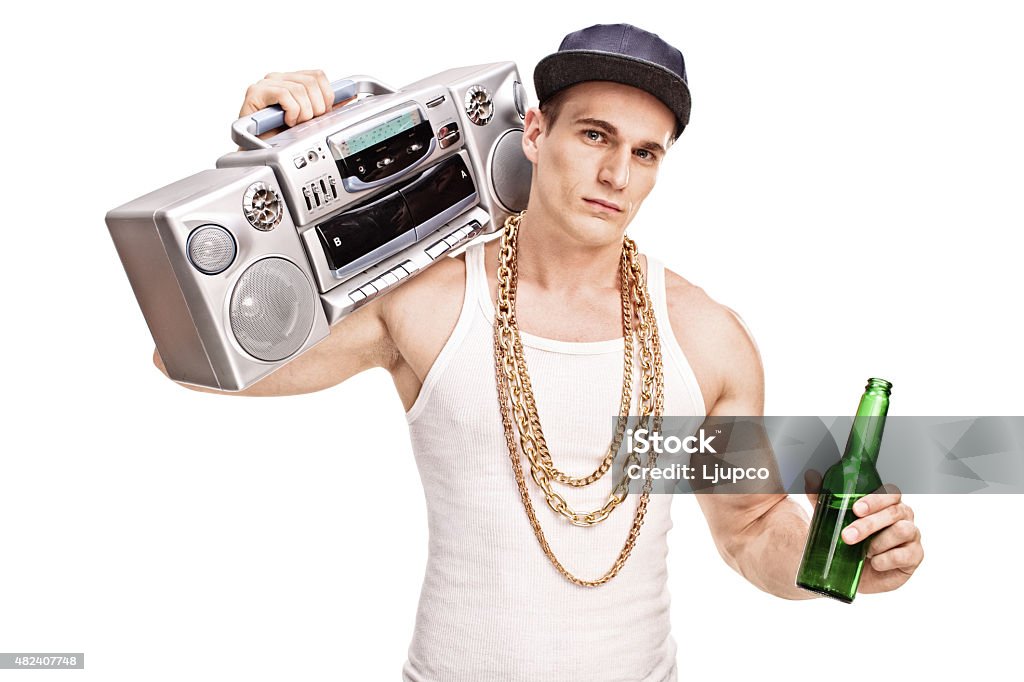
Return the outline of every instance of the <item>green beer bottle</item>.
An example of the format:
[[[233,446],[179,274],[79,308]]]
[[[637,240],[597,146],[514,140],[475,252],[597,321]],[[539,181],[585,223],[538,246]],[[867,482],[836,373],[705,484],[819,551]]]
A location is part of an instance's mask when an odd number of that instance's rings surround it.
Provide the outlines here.
[[[858,518],[851,509],[858,499],[881,488],[882,482],[875,466],[880,448],[892,384],[884,379],[870,378],[861,399],[842,459],[827,470],[823,478],[796,582],[797,586],[851,604],[857,591],[870,536],[849,546],[841,537],[841,532]]]

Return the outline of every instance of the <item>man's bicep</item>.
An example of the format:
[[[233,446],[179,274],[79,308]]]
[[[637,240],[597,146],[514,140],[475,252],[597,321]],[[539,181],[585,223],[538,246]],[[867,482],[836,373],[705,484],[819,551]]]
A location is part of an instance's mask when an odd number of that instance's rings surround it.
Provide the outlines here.
[[[762,416],[764,409],[764,397],[765,387],[763,363],[756,343],[749,329],[736,312],[722,305],[723,313],[728,321],[723,325],[724,329],[722,346],[725,352],[720,355],[720,365],[723,376],[723,386],[720,397],[710,411],[709,416]]]
[[[746,482],[758,486],[758,492],[736,492],[751,489],[742,485],[717,486],[712,490],[697,494],[698,502],[704,514],[717,547],[725,560],[732,565],[741,548],[747,530],[775,505],[787,497],[779,485],[779,470],[772,450],[759,418],[763,416],[765,384],[762,360],[753,336],[741,318],[732,310],[722,306],[724,318],[720,362],[723,374],[722,389],[702,428],[706,430],[731,429],[730,436],[718,458],[718,466],[757,470],[767,467],[770,477],[769,481]]]

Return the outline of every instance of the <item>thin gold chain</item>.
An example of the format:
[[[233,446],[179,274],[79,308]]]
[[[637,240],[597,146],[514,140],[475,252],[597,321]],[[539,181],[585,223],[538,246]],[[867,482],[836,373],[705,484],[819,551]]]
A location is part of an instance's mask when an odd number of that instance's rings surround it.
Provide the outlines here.
[[[606,583],[619,573],[633,549],[646,513],[653,480],[649,478],[645,483],[632,525],[623,547],[611,568],[601,577],[594,580],[581,579],[568,571],[555,556],[548,543],[537,518],[526,485],[514,436],[509,406],[510,401],[516,414],[523,449],[531,463],[532,476],[544,493],[550,507],[577,525],[592,525],[604,519],[626,496],[628,489],[625,477],[618,484],[604,507],[588,514],[578,514],[570,509],[563,498],[552,491],[547,474],[539,464],[536,443],[531,441],[530,418],[522,403],[522,376],[516,361],[514,344],[517,328],[512,301],[512,269],[508,263],[515,263],[516,233],[525,211],[507,218],[502,238],[494,328],[495,372],[499,403],[507,447],[524,507],[539,544],[555,568],[569,581],[581,586],[594,587]],[[628,237],[623,237],[624,261],[628,261],[632,293],[638,305],[640,328],[642,378],[640,409],[640,425],[646,426],[649,416],[654,416],[654,430],[660,430],[664,404],[664,382],[660,342],[652,304],[640,264],[636,246]],[[637,460],[635,453],[631,451],[622,471]],[[653,468],[657,456],[653,451],[648,455],[647,466]]]

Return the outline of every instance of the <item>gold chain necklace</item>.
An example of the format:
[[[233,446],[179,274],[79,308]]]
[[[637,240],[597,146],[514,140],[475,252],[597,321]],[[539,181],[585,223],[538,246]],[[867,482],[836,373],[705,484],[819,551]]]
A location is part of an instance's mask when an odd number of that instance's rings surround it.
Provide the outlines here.
[[[605,458],[593,473],[582,477],[570,476],[555,468],[541,428],[517,322],[515,306],[518,276],[517,269],[517,258],[513,257],[508,265],[510,270],[510,316],[514,341],[515,362],[517,369],[516,376],[519,380],[518,391],[513,387],[513,393],[523,395],[529,419],[527,431],[536,449],[539,465],[548,477],[560,483],[575,487],[587,486],[601,478],[610,468],[622,441],[632,400],[633,366],[633,309],[629,290],[630,274],[627,252],[623,249],[620,265],[620,278],[624,347],[623,374],[619,414],[615,433]],[[512,234],[509,241],[513,255],[517,250],[516,235]]]
[[[536,412],[515,315],[515,298],[517,279],[517,234],[521,214],[507,219],[498,279],[507,283],[507,295],[500,293],[496,316],[499,322],[506,307],[509,324],[503,327],[503,335],[511,328],[515,353],[510,363],[511,371],[506,372],[521,441],[531,464],[531,474],[544,493],[549,506],[575,525],[588,526],[603,521],[624,499],[628,491],[627,468],[638,461],[634,453],[623,464],[623,475],[603,507],[590,513],[579,513],[570,508],[564,499],[552,490],[549,479],[570,478],[553,467]],[[642,339],[647,339],[656,328],[653,312],[640,269],[635,244],[626,238],[621,263],[631,266],[623,269],[623,289],[625,338],[628,351],[625,362],[629,362],[624,378],[624,394],[632,389],[632,310],[629,300],[629,283],[640,284],[635,293],[641,309],[640,322]],[[646,344],[642,355],[645,414],[653,413],[652,390],[655,372],[660,372],[660,353],[655,357],[650,344]],[[593,475],[576,480],[584,484],[597,479],[606,471],[620,446],[630,402],[627,398],[621,413],[609,455]]]
[[[517,363],[516,342],[518,331],[514,310],[517,251],[517,233],[524,211],[505,220],[498,270],[498,289],[494,327],[495,373],[505,438],[523,504],[538,541],[546,555],[558,571],[574,584],[591,587],[606,583],[618,574],[633,549],[645,516],[653,479],[646,481],[628,537],[612,567],[600,578],[586,581],[571,574],[554,555],[537,520],[523,475],[509,411],[510,394],[524,451],[530,460],[532,477],[544,493],[550,507],[577,525],[592,525],[603,520],[624,500],[629,488],[624,475],[603,508],[588,514],[579,514],[570,509],[563,498],[551,490],[549,476],[537,451],[537,439],[532,430],[535,425],[539,432],[539,420],[523,404],[523,385],[530,385],[525,366]],[[654,429],[660,430],[664,404],[664,382],[660,342],[652,304],[640,264],[635,242],[624,236],[623,243],[623,263],[629,263],[628,277],[623,280],[624,289],[628,280],[638,307],[640,326],[642,380],[640,426],[646,426],[649,416],[654,416]],[[632,450],[622,470],[638,460]],[[648,457],[648,467],[654,467],[656,454],[651,452]]]

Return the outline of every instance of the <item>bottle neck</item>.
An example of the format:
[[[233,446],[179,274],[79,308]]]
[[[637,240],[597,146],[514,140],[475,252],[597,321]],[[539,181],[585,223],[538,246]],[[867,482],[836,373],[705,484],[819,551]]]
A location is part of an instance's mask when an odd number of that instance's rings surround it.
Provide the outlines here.
[[[891,383],[881,379],[870,379],[858,407],[844,457],[868,461],[873,465],[877,463],[889,402]]]

